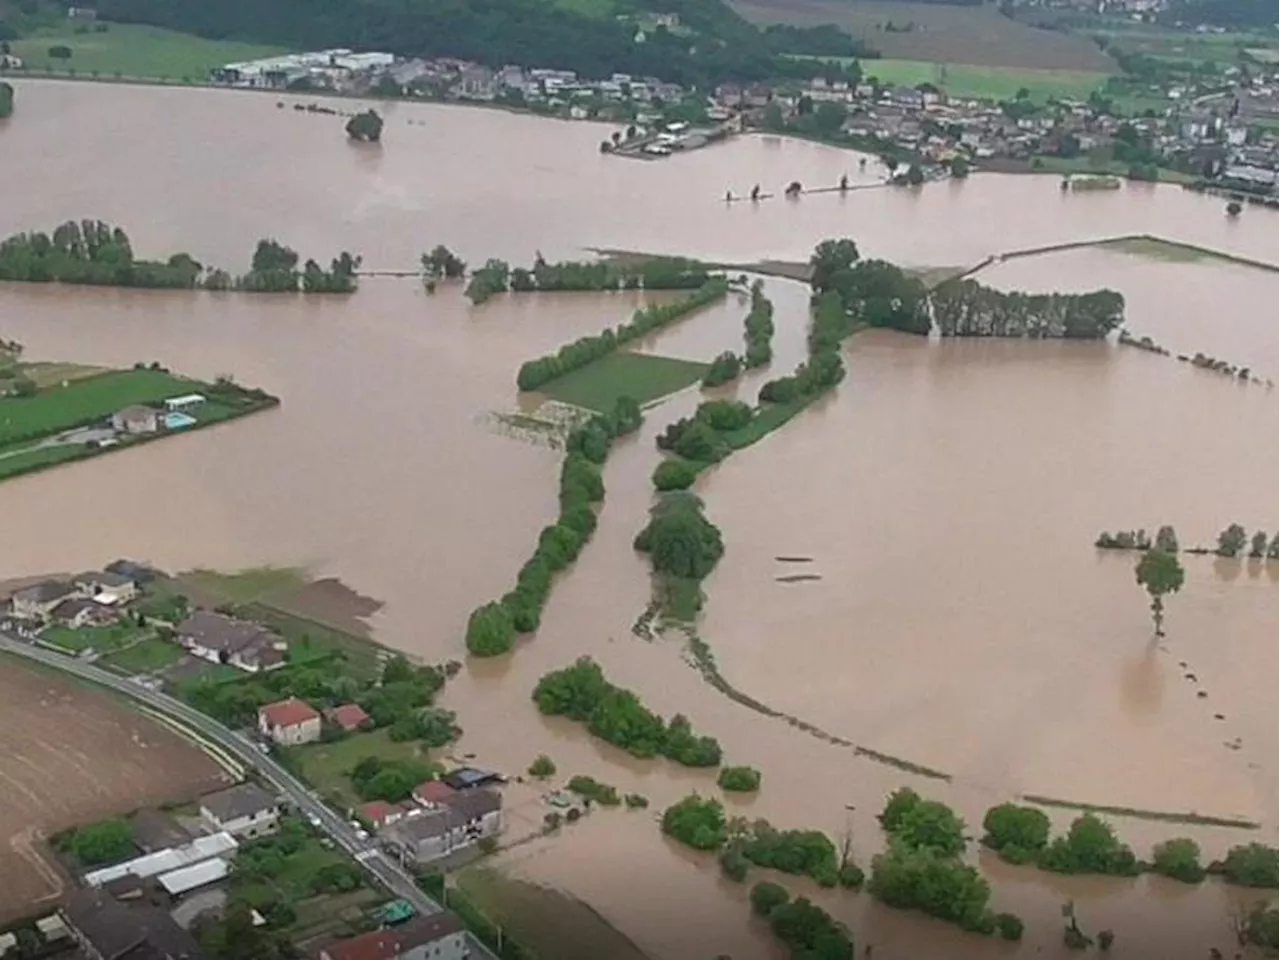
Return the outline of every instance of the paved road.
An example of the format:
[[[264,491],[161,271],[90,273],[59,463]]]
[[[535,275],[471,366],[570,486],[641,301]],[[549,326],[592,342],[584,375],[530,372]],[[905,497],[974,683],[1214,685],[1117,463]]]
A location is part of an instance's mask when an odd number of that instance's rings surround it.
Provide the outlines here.
[[[394,895],[408,901],[423,915],[441,912],[441,906],[419,889],[404,869],[369,841],[360,839],[351,825],[327,806],[309,787],[268,755],[263,753],[254,742],[177,699],[106,671],[89,663],[30,644],[11,634],[0,632],[0,650],[33,660],[119,692],[155,710],[178,720],[234,755],[247,767],[254,769],[301,812],[319,821],[319,828]],[[484,945],[471,936],[472,956],[493,960],[498,958]]]

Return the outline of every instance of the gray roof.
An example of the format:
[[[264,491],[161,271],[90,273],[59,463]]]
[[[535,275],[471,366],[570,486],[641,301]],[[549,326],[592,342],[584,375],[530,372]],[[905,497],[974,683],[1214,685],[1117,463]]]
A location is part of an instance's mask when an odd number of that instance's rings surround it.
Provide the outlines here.
[[[245,783],[202,797],[200,801],[201,806],[222,824],[238,818],[248,816],[269,810],[277,806],[279,802],[275,796],[254,783]]]
[[[502,810],[502,796],[495,791],[486,789],[471,789],[443,798],[440,803],[466,821],[479,818],[487,814]]]
[[[199,610],[177,626],[177,635],[189,638],[208,649],[231,654],[264,640],[273,641],[275,636],[259,624],[238,620],[208,611]]]
[[[79,889],[72,893],[64,909],[65,918],[105,960],[200,960],[202,955],[195,940],[177,925],[164,910],[146,905],[124,906],[101,889]]]
[[[57,605],[52,611],[55,618],[64,619],[70,621],[86,609],[93,609],[99,606],[91,600],[77,597],[70,597]]]
[[[14,599],[28,602],[43,603],[48,603],[70,595],[75,591],[73,587],[69,582],[54,580],[46,580],[18,591],[13,595]]]
[[[451,826],[451,817],[448,810],[433,810],[404,817],[385,828],[385,834],[404,843],[415,843],[446,834]]]
[[[77,584],[92,584],[109,587],[127,586],[136,582],[133,578],[116,572],[108,571],[90,571],[74,577],[73,582]]]

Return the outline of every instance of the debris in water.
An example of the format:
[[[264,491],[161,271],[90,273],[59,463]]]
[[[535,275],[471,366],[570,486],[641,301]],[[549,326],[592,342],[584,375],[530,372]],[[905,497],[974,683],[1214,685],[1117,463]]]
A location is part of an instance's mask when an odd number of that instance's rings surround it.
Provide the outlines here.
[[[775,581],[781,583],[792,583],[808,581],[816,581],[822,579],[821,575],[813,574],[798,574],[776,577]]]
[[[1197,691],[1197,698],[1207,698],[1207,691],[1201,690]]]
[[[796,556],[784,555],[782,556],[776,556],[774,561],[784,563],[812,563],[814,558],[806,556]]]
[[[1217,720],[1225,720],[1225,716],[1220,713],[1215,713],[1213,717]]]

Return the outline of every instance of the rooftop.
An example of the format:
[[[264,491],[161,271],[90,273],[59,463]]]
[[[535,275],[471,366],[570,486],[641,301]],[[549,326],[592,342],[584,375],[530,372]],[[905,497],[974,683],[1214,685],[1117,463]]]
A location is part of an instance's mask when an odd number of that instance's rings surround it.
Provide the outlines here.
[[[431,944],[451,935],[465,931],[465,927],[456,915],[447,911],[427,917],[420,917],[393,929],[375,931],[331,944],[321,952],[321,960],[393,960],[402,954],[419,947]]]
[[[357,704],[351,703],[338,706],[328,712],[329,719],[338,726],[347,731],[354,731],[366,723],[371,719],[364,709]]]
[[[53,580],[46,580],[18,591],[13,594],[14,600],[38,603],[47,603],[70,595],[73,591],[72,585],[68,582]]]
[[[230,853],[239,845],[229,833],[221,832],[200,837],[186,845],[156,852],[123,863],[93,871],[83,877],[88,886],[97,887],[131,873],[144,878],[155,876],[217,856]]]
[[[175,628],[180,636],[189,638],[207,649],[231,654],[244,649],[264,639],[273,640],[275,636],[259,624],[239,620],[209,611],[198,610]]]
[[[429,804],[442,802],[455,795],[456,791],[445,783],[435,780],[430,780],[424,782],[414,789],[413,795],[419,802]]]
[[[104,960],[166,960],[171,957],[198,960],[202,955],[195,940],[177,925],[165,911],[148,905],[124,906],[101,890],[79,889],[72,893],[64,910],[67,920]]]
[[[220,858],[214,858],[209,860],[160,875],[157,879],[162,888],[173,897],[224,879],[229,875],[230,869],[228,861]]]
[[[495,791],[487,789],[477,789],[461,792],[455,792],[452,796],[442,799],[443,804],[452,811],[466,820],[477,819],[485,815],[501,810],[502,804],[501,795]]]
[[[222,824],[238,818],[254,815],[275,808],[279,801],[271,793],[254,783],[244,783],[207,795],[200,799],[200,806]]]
[[[320,715],[315,709],[305,702],[295,697],[290,698],[264,706],[259,709],[259,718],[264,718],[271,727],[291,727],[313,720],[320,720]]]

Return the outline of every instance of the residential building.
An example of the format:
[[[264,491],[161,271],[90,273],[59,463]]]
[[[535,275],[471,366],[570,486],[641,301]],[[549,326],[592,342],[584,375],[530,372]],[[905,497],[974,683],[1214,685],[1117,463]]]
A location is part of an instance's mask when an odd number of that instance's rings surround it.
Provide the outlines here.
[[[404,860],[422,865],[470,847],[483,838],[497,836],[502,830],[501,795],[489,790],[474,790],[461,793],[430,807],[414,811],[384,828],[380,835]]]
[[[295,697],[267,705],[258,710],[258,728],[260,733],[281,746],[293,746],[316,741],[321,736],[321,715],[307,703]]]
[[[365,710],[357,704],[344,704],[326,711],[326,719],[335,726],[347,733],[355,732],[368,727],[372,725],[372,720]]]
[[[49,619],[74,629],[89,626],[105,625],[118,620],[118,614],[112,609],[82,597],[71,597],[58,604],[50,613]]]
[[[71,894],[62,912],[72,933],[86,956],[92,960],[199,960],[203,955],[195,939],[183,929],[162,909],[145,904],[125,906],[100,889],[78,889]]]
[[[176,629],[176,640],[195,656],[210,662],[230,664],[251,673],[272,669],[284,665],[287,645],[280,637],[258,624],[239,620],[202,609],[180,623]]]
[[[159,426],[158,413],[155,409],[140,405],[133,405],[124,408],[111,417],[112,428],[119,432],[131,434],[144,434],[156,432]]]
[[[95,602],[107,606],[122,605],[135,598],[139,592],[138,584],[135,578],[121,573],[109,571],[91,571],[74,577],[72,582],[82,596],[91,597]]]
[[[76,596],[76,588],[67,581],[47,580],[13,593],[11,600],[11,613],[15,618],[20,619],[44,621],[48,619],[53,609],[65,600]]]
[[[499,774],[493,772],[471,767],[463,767],[443,778],[444,782],[454,789],[458,791],[498,784],[503,782],[503,777]]]
[[[320,960],[463,960],[470,955],[465,927],[459,918],[448,910],[426,917],[419,917],[394,928],[373,931],[356,937],[335,942],[322,949],[319,955]]]
[[[83,878],[86,885],[92,887],[102,887],[130,874],[143,879],[153,877],[214,858],[232,857],[239,844],[235,838],[223,832],[198,837],[181,846],[156,851],[125,862],[87,872]]]
[[[456,794],[454,788],[439,780],[430,780],[418,785],[413,792],[413,797],[420,805],[428,807],[437,806]]]
[[[272,832],[277,828],[280,814],[280,803],[273,794],[254,783],[243,783],[236,786],[201,797],[200,810],[202,818],[214,831],[224,831],[238,837],[258,837]]]
[[[406,805],[389,803],[384,801],[374,801],[361,806],[357,812],[360,819],[372,826],[374,830],[379,830],[403,818],[407,812]]]

